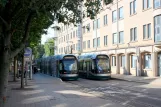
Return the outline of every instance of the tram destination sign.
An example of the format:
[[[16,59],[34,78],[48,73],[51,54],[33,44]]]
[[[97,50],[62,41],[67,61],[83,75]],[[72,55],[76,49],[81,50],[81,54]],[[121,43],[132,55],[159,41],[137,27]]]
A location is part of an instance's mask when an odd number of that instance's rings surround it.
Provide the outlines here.
[[[64,59],[75,59],[75,57],[73,56],[68,56],[64,57]]]
[[[97,58],[106,58],[108,57],[104,55],[101,55],[97,56]]]

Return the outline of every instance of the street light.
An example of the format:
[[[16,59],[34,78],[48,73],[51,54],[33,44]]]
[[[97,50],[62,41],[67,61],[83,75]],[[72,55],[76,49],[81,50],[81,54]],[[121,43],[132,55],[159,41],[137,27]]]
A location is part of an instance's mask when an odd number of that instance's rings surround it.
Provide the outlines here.
[[[70,47],[71,47],[71,55],[72,53],[73,48],[72,47],[73,41],[67,41],[67,43],[72,43]],[[68,44],[68,46],[69,46],[69,45]]]

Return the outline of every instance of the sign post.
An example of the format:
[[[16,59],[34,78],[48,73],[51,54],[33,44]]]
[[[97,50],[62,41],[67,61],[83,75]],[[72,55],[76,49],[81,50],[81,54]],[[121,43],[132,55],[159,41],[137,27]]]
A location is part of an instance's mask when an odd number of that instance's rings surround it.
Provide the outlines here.
[[[26,47],[28,48],[25,48],[25,52],[24,55],[27,60],[28,58],[28,62],[30,62],[30,68],[28,69],[29,71],[28,70],[30,79],[32,79],[32,49],[30,47]]]

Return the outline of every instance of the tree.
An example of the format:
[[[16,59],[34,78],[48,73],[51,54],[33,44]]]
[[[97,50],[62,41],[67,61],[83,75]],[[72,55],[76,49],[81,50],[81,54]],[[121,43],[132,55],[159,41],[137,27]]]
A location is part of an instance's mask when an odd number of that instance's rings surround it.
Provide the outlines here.
[[[40,58],[45,54],[44,45],[40,45],[42,44],[39,45],[32,48],[34,57],[35,59],[39,59]]]
[[[29,44],[30,40],[29,38],[35,37],[34,36],[38,37],[43,32],[37,32],[36,35],[34,30],[38,31],[35,29],[40,25],[39,19],[48,19],[44,21],[50,22],[45,26],[41,27],[41,31],[46,28],[50,26],[50,24],[56,20],[60,23],[69,24],[67,23],[72,23],[76,25],[77,23],[81,22],[82,18],[81,15],[81,11],[78,7],[82,5],[82,0],[56,0],[58,1],[52,0],[1,0],[0,3],[0,62],[0,93],[0,103],[3,98],[5,95],[4,91],[5,92],[7,85],[9,66],[12,58],[18,54],[26,45],[27,44]],[[98,10],[100,9],[100,5],[99,0],[86,0],[85,6],[86,6],[88,11],[86,12],[92,17],[97,14]],[[35,27],[33,27],[33,26],[37,25],[39,25]],[[112,0],[107,0],[110,1]]]
[[[50,56],[54,55],[54,40],[50,38],[50,40],[49,38],[45,44],[44,43],[45,56]]]

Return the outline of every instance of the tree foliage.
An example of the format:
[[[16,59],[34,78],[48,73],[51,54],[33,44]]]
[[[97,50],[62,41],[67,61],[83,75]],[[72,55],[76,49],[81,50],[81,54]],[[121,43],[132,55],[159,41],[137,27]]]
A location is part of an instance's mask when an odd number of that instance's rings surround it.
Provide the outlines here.
[[[32,48],[34,57],[36,59],[43,58],[41,57],[45,54],[44,45],[38,45]]]
[[[45,44],[44,43],[45,56],[50,56],[54,55],[54,41],[51,37],[50,40],[49,38]]]

